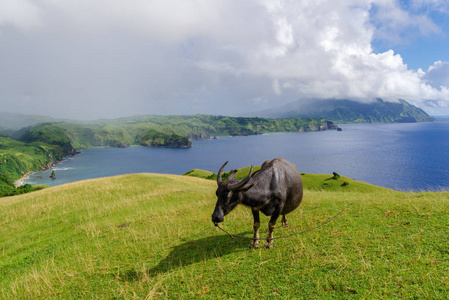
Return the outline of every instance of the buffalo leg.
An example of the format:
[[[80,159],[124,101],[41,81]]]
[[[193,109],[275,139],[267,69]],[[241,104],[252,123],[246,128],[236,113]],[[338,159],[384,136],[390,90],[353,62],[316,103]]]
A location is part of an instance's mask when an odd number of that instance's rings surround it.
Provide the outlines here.
[[[287,224],[287,220],[285,214],[282,216],[282,226],[285,227],[289,227],[288,222]]]
[[[274,213],[271,217],[268,226],[268,234],[265,245],[265,248],[272,248],[274,244],[273,241],[273,234],[275,227],[275,225],[280,214],[278,213]]]
[[[251,207],[254,220],[254,224],[253,226],[254,232],[253,239],[250,246],[252,248],[258,248],[259,244],[259,233],[260,223],[259,212],[256,208],[252,208]]]

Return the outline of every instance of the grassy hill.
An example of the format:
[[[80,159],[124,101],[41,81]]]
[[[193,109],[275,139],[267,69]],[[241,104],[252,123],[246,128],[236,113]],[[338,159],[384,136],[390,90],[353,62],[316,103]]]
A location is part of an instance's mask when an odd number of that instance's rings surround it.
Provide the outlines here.
[[[72,183],[18,196],[0,199],[0,296],[5,299],[28,299],[69,298],[98,299],[119,298],[128,299],[177,298],[181,299],[200,298],[224,299],[287,298],[327,299],[368,298],[374,299],[397,298],[446,298],[449,291],[449,232],[448,227],[449,193],[403,193],[372,186],[368,189],[355,189],[348,193],[344,188],[356,183],[351,182],[345,187],[306,189],[303,202],[298,209],[289,215],[290,228],[276,227],[275,236],[285,235],[313,227],[329,218],[350,203],[354,203],[334,220],[314,231],[286,239],[276,240],[274,249],[250,249],[248,240],[233,240],[213,226],[211,219],[216,200],[215,192],[216,182],[195,177],[152,174],[134,174]],[[239,207],[224,218],[223,227],[233,233],[251,236],[252,220],[250,209]],[[307,186],[319,186],[332,175],[321,177],[305,174],[303,178]],[[263,226],[267,226],[268,218],[262,217]],[[346,179],[342,176],[334,181]]]

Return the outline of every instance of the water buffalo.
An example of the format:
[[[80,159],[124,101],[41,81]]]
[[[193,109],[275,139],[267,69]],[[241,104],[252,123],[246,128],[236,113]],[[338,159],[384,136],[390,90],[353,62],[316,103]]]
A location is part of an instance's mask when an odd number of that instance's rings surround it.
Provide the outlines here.
[[[227,162],[219,169],[217,180],[218,187],[216,193],[218,199],[212,217],[212,221],[217,227],[217,224],[224,221],[224,216],[237,206],[237,204],[242,204],[251,207],[254,220],[254,233],[250,248],[257,248],[259,244],[259,230],[260,224],[259,211],[271,217],[268,227],[268,235],[266,240],[265,247],[269,248],[273,247],[273,233],[277,219],[282,213],[282,225],[287,226],[287,221],[285,215],[291,212],[297,208],[301,202],[303,194],[303,187],[301,178],[295,165],[281,158],[277,158],[269,161],[265,161],[259,171],[252,174],[252,166],[249,173],[243,180],[235,180],[235,170],[233,170],[229,176],[227,181],[222,181],[222,174]]]

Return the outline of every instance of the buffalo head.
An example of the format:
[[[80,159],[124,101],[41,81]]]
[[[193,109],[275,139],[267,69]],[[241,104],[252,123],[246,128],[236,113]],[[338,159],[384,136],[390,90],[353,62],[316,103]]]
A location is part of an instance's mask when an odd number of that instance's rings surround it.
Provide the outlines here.
[[[230,175],[226,181],[222,181],[222,177],[223,171],[225,167],[228,162],[226,162],[220,169],[218,173],[217,180],[217,184],[218,186],[216,192],[217,197],[217,201],[215,209],[212,215],[212,222],[216,225],[219,223],[224,221],[224,216],[234,209],[242,200],[241,193],[248,190],[258,182],[248,183],[251,179],[253,167],[252,166],[247,176],[242,180],[236,180],[235,177],[236,170],[231,171]]]

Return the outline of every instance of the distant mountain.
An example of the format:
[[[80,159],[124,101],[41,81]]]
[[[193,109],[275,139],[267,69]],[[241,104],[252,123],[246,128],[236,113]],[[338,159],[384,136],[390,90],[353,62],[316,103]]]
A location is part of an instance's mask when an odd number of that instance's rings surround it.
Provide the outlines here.
[[[343,99],[329,99],[325,100],[313,100],[293,102],[280,107],[250,114],[256,116],[270,118],[324,118],[339,123],[377,123],[408,122],[418,122],[435,121],[425,111],[401,99],[396,103],[390,102],[386,102],[381,99],[371,103],[364,103]]]
[[[15,113],[5,112],[0,112],[0,131],[15,130],[21,129],[21,128],[35,125],[40,123],[51,122],[55,122],[62,121],[62,119],[58,119],[50,117],[45,116],[29,115]]]

